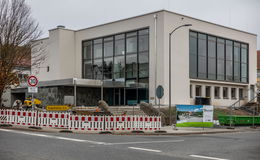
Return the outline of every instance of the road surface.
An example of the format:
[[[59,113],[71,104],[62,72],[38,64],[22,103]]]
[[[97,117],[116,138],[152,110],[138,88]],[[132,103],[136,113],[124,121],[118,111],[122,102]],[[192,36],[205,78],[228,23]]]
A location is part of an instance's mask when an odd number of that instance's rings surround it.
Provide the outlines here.
[[[169,136],[125,135],[109,135],[87,134],[57,133],[36,132],[16,130],[13,130],[5,128],[0,128],[0,159],[3,160],[147,160],[145,159],[154,160],[205,160],[209,159],[220,160],[260,160],[260,131],[250,132],[230,133],[201,135]]]

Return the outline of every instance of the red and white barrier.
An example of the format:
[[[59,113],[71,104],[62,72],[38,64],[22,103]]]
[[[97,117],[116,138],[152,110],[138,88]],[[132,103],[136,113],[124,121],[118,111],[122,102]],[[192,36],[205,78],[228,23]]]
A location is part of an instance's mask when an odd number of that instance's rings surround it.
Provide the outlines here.
[[[142,130],[147,131],[160,130],[161,126],[161,117],[157,116],[94,116],[72,115],[66,111],[66,113],[62,112],[42,112],[32,111],[10,110],[0,110],[0,124],[10,124],[28,126],[52,127],[63,128],[68,128],[71,130],[79,130],[100,131],[104,130],[111,131],[116,131],[121,130],[119,131]]]
[[[35,111],[16,111],[15,114],[17,114],[12,116],[16,117],[13,119],[15,119],[14,124],[19,125],[29,126],[33,126],[36,125],[36,116],[37,112]],[[14,112],[15,111],[11,112],[14,113]]]
[[[91,116],[71,115],[70,118],[70,124],[69,129],[72,130],[97,130],[102,131],[104,127],[104,116]]]
[[[7,110],[0,110],[0,124],[5,124],[7,121]]]
[[[17,125],[30,126],[36,125],[36,111],[29,111],[11,110],[1,110],[0,115],[0,116],[2,120],[0,121],[1,123]]]
[[[64,128],[68,128],[69,126],[69,119],[70,115],[69,113],[55,112],[38,112],[38,126],[43,127],[51,127]]]

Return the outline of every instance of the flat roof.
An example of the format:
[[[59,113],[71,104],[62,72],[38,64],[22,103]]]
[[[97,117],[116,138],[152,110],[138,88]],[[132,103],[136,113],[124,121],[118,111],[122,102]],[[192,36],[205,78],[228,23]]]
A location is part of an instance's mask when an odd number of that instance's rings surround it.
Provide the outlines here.
[[[114,21],[110,22],[97,25],[96,25],[89,27],[77,30],[75,30],[64,28],[55,28],[48,30],[51,31],[57,29],[67,30],[77,32],[84,30],[90,29],[93,28],[102,26],[115,23],[128,20],[131,19],[132,19],[148,15],[157,13],[162,12],[166,12],[177,15],[192,19],[203,22],[211,24],[222,27],[233,30],[244,33],[256,36],[258,35],[254,33],[252,33],[245,31],[230,27],[226,26],[211,22],[203,20],[189,16],[181,14],[167,10],[163,9],[162,9],[160,10],[159,10],[143,14],[127,18],[121,19]],[[48,37],[40,39],[39,40],[47,39]]]
[[[163,9],[162,9],[160,10],[159,10],[143,14],[127,18],[121,19],[111,22],[101,24],[92,26],[90,27],[85,28],[77,30],[75,30],[76,32],[84,30],[93,28],[102,26],[118,22],[136,18],[144,16],[151,14],[153,14],[161,12],[167,12],[173,14],[174,14],[188,18],[189,18],[203,22],[215,25],[229,29],[230,29],[252,35],[257,36],[257,34],[248,32],[234,28],[226,26],[211,22],[203,20],[196,18],[181,14],[167,10]]]

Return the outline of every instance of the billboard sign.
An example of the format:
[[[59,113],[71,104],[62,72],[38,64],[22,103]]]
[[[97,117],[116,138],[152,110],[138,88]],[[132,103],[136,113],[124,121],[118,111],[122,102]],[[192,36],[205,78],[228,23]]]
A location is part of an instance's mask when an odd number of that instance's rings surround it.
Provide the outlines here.
[[[177,111],[177,127],[212,127],[213,123],[213,106],[195,105],[176,105]]]

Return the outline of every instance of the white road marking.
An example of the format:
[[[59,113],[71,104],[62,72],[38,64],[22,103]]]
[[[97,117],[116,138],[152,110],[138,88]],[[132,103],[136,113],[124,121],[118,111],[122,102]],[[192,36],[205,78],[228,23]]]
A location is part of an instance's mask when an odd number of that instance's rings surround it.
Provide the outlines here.
[[[217,160],[229,160],[227,159],[220,158],[212,157],[204,156],[196,155],[190,155],[191,157],[200,158],[206,159]]]
[[[105,142],[101,142],[88,140],[79,139],[71,138],[56,136],[49,135],[39,134],[27,132],[12,130],[4,129],[0,129],[0,131],[10,132],[22,134],[34,136],[36,136],[50,138],[64,140],[79,142],[82,142],[96,144],[105,144]]]
[[[127,148],[138,150],[146,151],[153,152],[157,152],[158,153],[163,151],[150,149],[143,148],[133,147],[129,147]]]
[[[42,137],[55,139],[71,141],[78,142],[89,143],[94,144],[107,145],[111,145],[132,144],[141,144],[158,143],[168,143],[181,142],[185,140],[177,140],[161,141],[146,141],[130,142],[126,142],[114,143],[110,143],[95,141],[82,139],[78,139],[65,137],[49,135],[42,134],[36,133],[27,132],[15,130],[4,129],[0,129],[0,131],[10,132],[15,133],[28,135]]]
[[[182,142],[185,140],[173,140],[171,141],[145,141],[131,142],[127,142],[113,143],[107,143],[104,145],[113,145],[128,144],[140,144],[155,143],[167,143],[178,142]]]

